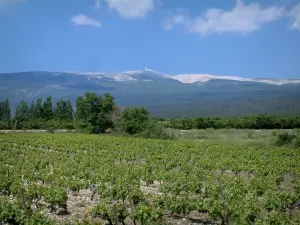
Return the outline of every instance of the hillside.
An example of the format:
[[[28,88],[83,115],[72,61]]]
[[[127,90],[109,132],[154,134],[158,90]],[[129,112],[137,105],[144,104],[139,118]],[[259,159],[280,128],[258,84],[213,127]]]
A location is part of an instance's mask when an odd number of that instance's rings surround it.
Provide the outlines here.
[[[218,76],[198,74],[187,74],[172,76],[157,72],[146,68],[145,70],[122,72],[118,73],[82,72],[50,72],[40,71],[13,73],[6,73],[0,74],[0,99],[9,98],[13,108],[23,99],[30,101],[42,97],[42,98],[51,95],[55,101],[61,98],[68,99],[74,102],[78,95],[83,95],[86,91],[102,93],[109,92],[116,98],[116,103],[123,107],[130,106],[146,106],[154,116],[181,117],[216,116],[226,116],[262,114],[286,114],[293,115],[300,112],[300,80],[253,79],[228,76]]]

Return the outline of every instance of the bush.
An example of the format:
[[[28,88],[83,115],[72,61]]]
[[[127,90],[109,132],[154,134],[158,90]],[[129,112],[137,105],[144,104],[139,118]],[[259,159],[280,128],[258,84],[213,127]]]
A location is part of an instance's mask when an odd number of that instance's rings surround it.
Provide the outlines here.
[[[286,132],[282,133],[281,133],[277,135],[277,140],[276,138],[275,144],[278,146],[286,145],[287,144],[291,144],[292,142],[296,137],[295,135],[290,134]]]
[[[298,136],[295,141],[295,144],[294,144],[296,148],[300,148],[300,136]]]
[[[75,126],[73,122],[68,122],[64,124],[63,128],[67,129],[68,130],[74,130],[75,128]]]
[[[145,108],[141,107],[142,108],[128,108],[124,109],[121,115],[121,120],[120,125],[122,130],[127,133],[132,135],[140,133],[144,131],[147,124],[149,120],[149,113]]]
[[[76,130],[80,130],[78,131],[86,133],[91,133],[93,128],[89,122],[84,120],[76,120],[75,125]]]
[[[252,131],[248,133],[248,137],[249,139],[253,139],[254,133],[254,131]]]
[[[170,139],[174,139],[174,135],[167,132],[163,126],[163,125],[153,120],[151,120],[147,123],[146,123],[144,128],[142,132],[138,133],[136,136],[144,138],[159,139],[166,139],[164,140]]]
[[[11,130],[12,129],[12,125],[11,125],[10,121],[0,121],[0,130]]]
[[[271,134],[273,135],[271,136],[277,136],[277,131],[275,130],[273,130]]]

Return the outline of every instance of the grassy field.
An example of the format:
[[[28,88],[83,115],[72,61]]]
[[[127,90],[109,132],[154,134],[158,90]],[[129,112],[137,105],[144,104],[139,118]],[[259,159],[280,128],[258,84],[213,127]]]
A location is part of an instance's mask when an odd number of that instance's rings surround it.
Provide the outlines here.
[[[203,142],[212,143],[216,143],[237,145],[258,146],[266,147],[272,145],[272,144],[276,138],[275,134],[286,132],[291,133],[291,134],[296,132],[296,130],[264,130],[228,129],[214,129],[192,130],[180,130],[168,129],[168,132],[173,133],[176,139],[184,140],[185,139]]]

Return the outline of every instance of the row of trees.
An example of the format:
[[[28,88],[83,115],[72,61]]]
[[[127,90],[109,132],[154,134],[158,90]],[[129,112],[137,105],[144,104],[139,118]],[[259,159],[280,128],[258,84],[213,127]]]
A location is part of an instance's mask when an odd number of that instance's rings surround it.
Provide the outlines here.
[[[186,130],[193,129],[200,129],[213,128],[217,129],[224,128],[249,129],[287,129],[300,128],[300,116],[276,116],[260,115],[255,116],[237,117],[205,117],[193,119],[191,118],[177,119],[165,120],[161,120],[163,124],[167,127],[177,129],[182,129]]]
[[[32,101],[28,103],[24,100],[21,101],[17,107],[13,118],[11,118],[10,112],[9,101],[7,100],[1,102],[0,109],[1,114],[0,115],[1,120],[0,129],[56,129],[61,128],[74,129],[77,125],[81,128],[90,129],[90,132],[97,133],[103,132],[108,128],[113,127],[112,120],[112,114],[115,108],[115,104],[114,99],[111,95],[107,94],[103,97],[96,94],[87,92],[84,96],[79,96],[76,101],[76,110],[75,114],[70,100],[59,99],[54,106],[53,104],[51,95],[44,100],[40,98],[35,101]]]
[[[211,117],[175,119],[166,120],[162,119],[151,119],[148,111],[143,108],[128,108],[121,111],[117,106],[113,97],[107,92],[103,97],[94,93],[87,92],[82,96],[77,97],[74,112],[71,102],[61,99],[53,105],[51,96],[47,97],[44,102],[41,98],[28,103],[23,100],[17,107],[13,118],[11,118],[11,111],[8,99],[0,102],[0,129],[76,129],[85,130],[94,133],[103,133],[109,129],[121,131],[132,135],[144,133],[147,136],[162,134],[162,127],[178,129],[200,129],[213,128],[217,129],[224,128],[249,129],[283,129],[300,128],[300,116],[293,116],[289,117],[281,116],[271,116],[263,115],[243,117]]]
[[[74,114],[73,111],[73,107],[70,101],[66,101],[62,99],[57,102],[55,106],[52,105],[52,96],[48,96],[44,102],[41,98],[31,102],[28,104],[26,101],[22,100],[16,109],[15,114],[12,120],[10,120],[10,114],[6,116],[1,116],[0,129],[45,129],[52,130],[65,128],[66,129],[77,129],[83,131],[87,131],[91,133],[103,133],[110,129],[120,132],[143,137],[162,138],[169,138],[162,126],[150,118],[149,112],[143,108],[127,108],[121,111],[117,106],[115,102],[114,97],[107,93],[103,96],[100,96],[95,93],[86,92],[84,96],[79,96],[76,100],[76,109]],[[7,99],[3,104],[3,108],[1,103],[1,112],[8,108],[9,110],[9,103]]]
[[[59,100],[56,104],[56,105],[55,109],[52,105],[52,97],[50,96],[48,97],[47,97],[45,102],[43,102],[41,98],[37,99],[36,101],[32,101],[29,105],[23,99],[21,102],[18,106],[15,112],[15,115],[14,120],[18,122],[29,122],[37,120],[42,120],[47,121],[51,120],[66,121],[72,121],[73,119],[73,110],[72,105],[70,101],[66,101],[63,99]]]

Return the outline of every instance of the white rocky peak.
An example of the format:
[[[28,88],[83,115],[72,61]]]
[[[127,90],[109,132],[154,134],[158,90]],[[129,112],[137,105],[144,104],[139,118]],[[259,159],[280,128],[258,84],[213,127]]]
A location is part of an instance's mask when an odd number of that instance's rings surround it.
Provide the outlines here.
[[[181,74],[174,76],[169,76],[173,79],[177,80],[182,83],[203,83],[212,80],[230,80],[234,81],[251,82],[255,82],[271,84],[279,85],[286,84],[300,84],[300,79],[298,80],[277,79],[257,79],[247,78],[232,76],[218,76],[207,74]]]
[[[153,81],[157,77],[159,77],[176,80],[182,83],[192,84],[193,83],[202,83],[207,82],[211,80],[227,80],[245,82],[254,82],[272,84],[276,85],[291,84],[300,84],[300,79],[288,80],[290,79],[272,79],[266,78],[258,79],[246,78],[234,76],[220,76],[208,74],[181,74],[173,76],[158,72],[147,67],[142,70],[136,70],[119,72],[113,73],[91,72],[66,72],[75,75],[83,75],[88,76],[88,79],[92,79],[94,78],[101,79],[105,78],[110,79],[117,82],[127,82],[148,81],[152,81],[151,77],[153,76]],[[144,76],[147,72],[147,79]]]

